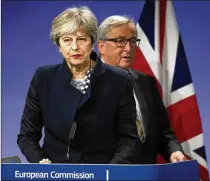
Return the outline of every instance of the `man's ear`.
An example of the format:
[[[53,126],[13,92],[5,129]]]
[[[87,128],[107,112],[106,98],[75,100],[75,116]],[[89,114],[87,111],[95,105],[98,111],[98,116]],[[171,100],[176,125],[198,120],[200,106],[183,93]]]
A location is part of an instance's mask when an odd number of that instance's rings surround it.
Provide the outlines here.
[[[102,55],[106,54],[105,53],[105,42],[101,40],[98,40],[97,44],[99,53]]]

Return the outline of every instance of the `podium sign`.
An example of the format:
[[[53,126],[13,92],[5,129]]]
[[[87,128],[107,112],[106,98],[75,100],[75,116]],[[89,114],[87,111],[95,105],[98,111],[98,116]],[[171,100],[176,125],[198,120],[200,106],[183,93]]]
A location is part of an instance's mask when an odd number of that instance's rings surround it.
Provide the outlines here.
[[[2,169],[1,179],[4,180],[46,180],[98,180],[108,181],[115,180],[152,180],[199,180],[198,165],[197,161],[192,160],[183,162],[166,164],[144,165],[104,165],[98,164],[94,165],[78,164],[17,164],[5,163],[1,165]]]

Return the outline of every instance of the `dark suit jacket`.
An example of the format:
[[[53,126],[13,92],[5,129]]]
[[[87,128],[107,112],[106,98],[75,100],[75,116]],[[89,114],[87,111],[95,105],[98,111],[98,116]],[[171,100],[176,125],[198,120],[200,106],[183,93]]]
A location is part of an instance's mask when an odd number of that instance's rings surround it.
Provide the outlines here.
[[[81,163],[92,163],[96,164],[117,163],[129,163],[134,150],[135,146],[139,139],[137,133],[135,122],[136,111],[129,74],[123,70],[103,64],[96,54],[92,51],[91,59],[98,61],[91,77],[91,84],[84,96],[74,87],[69,83],[71,79],[72,75],[66,63],[55,65],[42,67],[38,68],[31,82],[27,96],[25,106],[22,117],[20,131],[17,142],[22,152],[26,157],[29,162],[38,162],[44,158],[49,158],[52,162],[61,163],[68,162],[66,157],[68,142],[68,135],[73,121],[77,119],[77,129],[75,134],[75,138],[71,145],[71,149],[82,154],[78,162]],[[42,131],[43,125],[45,130],[44,145],[40,147],[39,142],[42,135]]]
[[[183,151],[180,144],[179,144],[173,131],[170,125],[168,115],[158,91],[156,83],[154,78],[150,76],[144,74],[131,69],[128,69],[132,77],[133,82],[133,86],[140,106],[140,110],[143,118],[143,123],[145,130],[146,137],[143,144],[139,144],[133,160],[133,164],[154,164],[156,163],[158,152],[168,161],[169,161],[171,153],[175,151]]]

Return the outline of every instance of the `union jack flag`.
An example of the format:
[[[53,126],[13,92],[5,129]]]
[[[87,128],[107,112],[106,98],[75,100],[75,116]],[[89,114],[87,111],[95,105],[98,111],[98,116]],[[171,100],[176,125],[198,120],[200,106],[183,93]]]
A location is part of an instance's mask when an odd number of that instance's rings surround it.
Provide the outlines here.
[[[180,141],[186,155],[186,157],[195,159],[198,161],[200,168],[200,178],[203,180],[208,180],[208,174],[206,157],[203,139],[203,134],[199,109],[197,103],[194,89],[182,41],[178,28],[173,5],[171,0],[161,0],[157,1],[153,0],[146,0],[142,13],[136,26],[138,32],[138,36],[141,40],[139,47],[136,50],[136,57],[132,67],[133,69],[144,72],[156,78],[158,87],[164,103],[168,111],[169,117],[173,128],[179,141]]]

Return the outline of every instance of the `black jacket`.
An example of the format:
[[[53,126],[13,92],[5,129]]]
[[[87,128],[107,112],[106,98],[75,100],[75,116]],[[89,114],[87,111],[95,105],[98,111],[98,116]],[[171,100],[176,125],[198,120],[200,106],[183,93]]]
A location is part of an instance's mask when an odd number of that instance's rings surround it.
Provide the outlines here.
[[[133,81],[133,85],[143,119],[143,123],[145,130],[146,137],[143,144],[139,144],[136,152],[134,156],[133,163],[136,164],[155,164],[157,161],[157,157],[158,153],[162,155],[165,159],[169,161],[171,153],[175,151],[183,151],[179,143],[176,138],[175,134],[170,125],[169,119],[161,98],[157,88],[157,86],[154,78],[143,73],[135,71],[136,70],[129,69]]]
[[[62,64],[49,66],[45,66],[38,68],[31,82],[27,96],[25,106],[22,117],[20,131],[17,142],[22,152],[26,157],[29,162],[38,162],[44,158],[49,158],[52,162],[59,163],[64,163],[68,162],[66,156],[68,144],[68,137],[70,129],[74,120],[77,120],[77,127],[74,140],[71,145],[71,149],[82,155],[77,162],[82,163],[106,164],[109,163],[130,163],[131,157],[134,151],[135,146],[139,139],[137,133],[135,122],[136,114],[135,105],[130,78],[131,78],[127,72],[120,69],[103,64],[96,54],[92,51],[91,59],[98,61],[91,77],[91,85],[83,96],[78,90],[69,83],[71,79],[72,74],[64,60]],[[44,140],[44,145],[40,147],[39,142],[42,136],[42,130],[43,126],[45,135]]]

